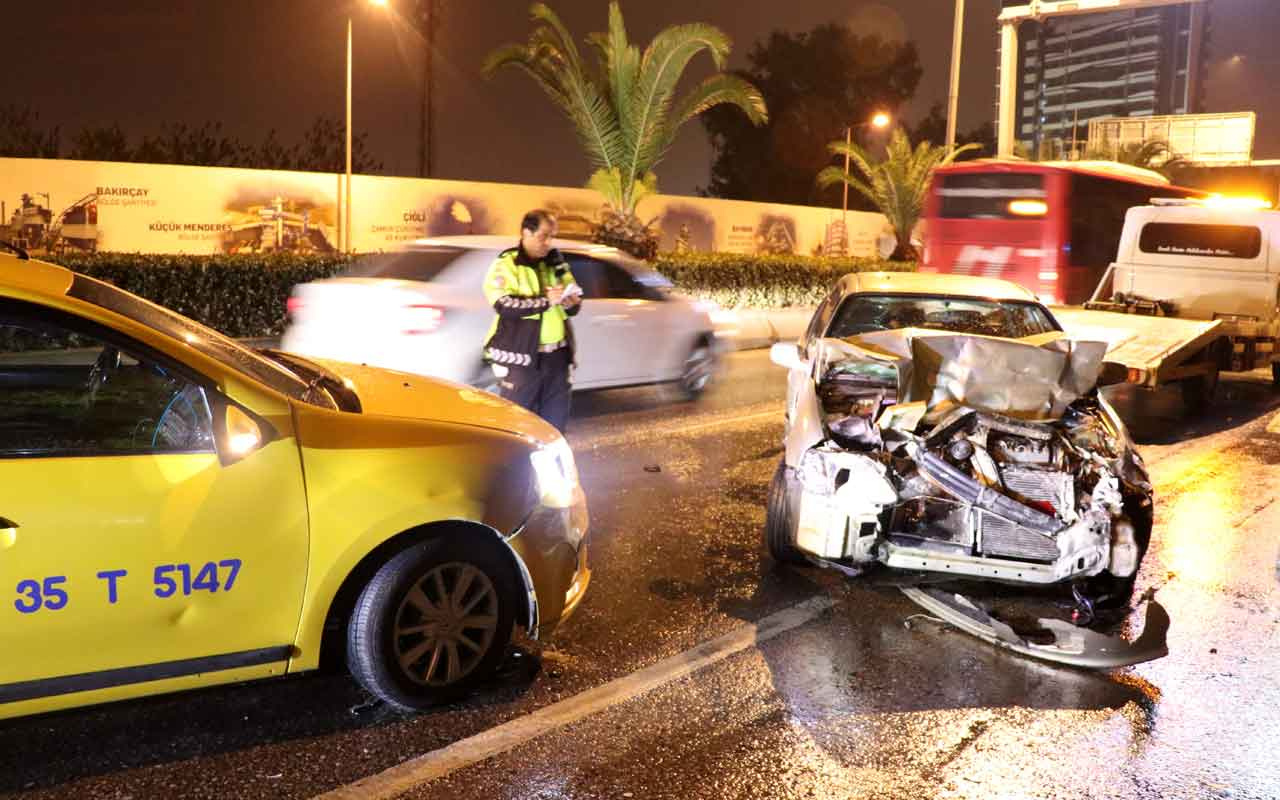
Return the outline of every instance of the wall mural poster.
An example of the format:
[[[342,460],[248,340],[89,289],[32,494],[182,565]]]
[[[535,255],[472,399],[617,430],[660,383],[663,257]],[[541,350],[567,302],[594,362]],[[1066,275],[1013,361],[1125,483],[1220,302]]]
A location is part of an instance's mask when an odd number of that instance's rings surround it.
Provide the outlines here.
[[[793,217],[773,214],[762,215],[756,227],[755,236],[755,253],[760,254],[780,255],[785,254],[793,254],[798,251],[795,219]]]
[[[586,202],[561,195],[548,200],[540,205],[556,215],[559,237],[577,241],[593,241],[596,228],[599,221],[602,204],[594,201],[596,197],[588,197]]]
[[[299,253],[329,253],[337,250],[337,211],[333,198],[318,198],[310,193],[265,193],[245,186],[226,204],[223,230],[219,236],[222,253],[288,252]]]
[[[53,206],[50,193],[23,193],[14,205],[10,216],[0,221],[0,237],[35,254],[56,254],[69,251],[92,252],[98,250],[98,218],[97,195],[91,193],[59,211]]]
[[[427,236],[475,235],[494,233],[492,214],[484,198],[447,194],[434,198],[426,222]]]
[[[344,208],[339,199],[340,176],[336,174],[46,159],[0,158],[0,236],[37,254],[82,251],[157,253],[320,253],[337,251]],[[358,252],[395,250],[426,236],[497,234],[515,239],[522,214],[533,208],[548,208],[558,213],[563,237],[589,241],[604,209],[601,197],[587,189],[356,175],[352,189],[352,243]],[[644,199],[638,212],[644,221],[653,220],[661,235],[661,251],[817,253],[831,238],[826,227],[840,212],[829,209],[659,195]],[[872,255],[885,224],[881,214],[849,212],[847,240],[851,255]]]
[[[689,203],[673,202],[667,205],[660,219],[661,235],[660,250],[676,252],[714,252],[716,239],[716,218],[706,210]]]

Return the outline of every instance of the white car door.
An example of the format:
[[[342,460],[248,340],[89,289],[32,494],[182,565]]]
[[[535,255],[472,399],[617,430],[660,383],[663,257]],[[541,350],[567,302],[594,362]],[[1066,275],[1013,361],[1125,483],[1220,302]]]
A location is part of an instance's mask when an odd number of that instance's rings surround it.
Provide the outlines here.
[[[575,376],[575,388],[596,388],[654,380],[656,350],[654,337],[663,335],[656,324],[655,302],[644,298],[643,289],[623,270],[605,261],[578,254],[567,254],[571,271],[584,292],[582,310],[573,320],[578,366]]]

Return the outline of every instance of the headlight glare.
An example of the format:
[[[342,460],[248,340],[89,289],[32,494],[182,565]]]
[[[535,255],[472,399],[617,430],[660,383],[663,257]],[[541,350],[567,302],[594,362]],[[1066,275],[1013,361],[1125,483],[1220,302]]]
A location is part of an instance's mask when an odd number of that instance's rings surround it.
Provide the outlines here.
[[[531,462],[537,481],[540,500],[543,505],[552,508],[568,508],[573,505],[575,493],[578,487],[578,476],[573,454],[565,439],[561,438],[550,445],[538,448],[530,453]]]

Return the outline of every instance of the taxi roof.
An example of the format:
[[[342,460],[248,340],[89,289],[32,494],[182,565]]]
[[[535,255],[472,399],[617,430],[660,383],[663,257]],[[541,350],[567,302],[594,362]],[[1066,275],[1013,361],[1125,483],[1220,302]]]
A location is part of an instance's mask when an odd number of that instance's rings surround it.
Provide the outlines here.
[[[1005,300],[1039,302],[1034,293],[1012,282],[1000,279],[975,276],[912,272],[865,272],[845,275],[838,284],[844,294],[871,293],[898,294],[942,295]]]
[[[38,294],[53,296],[64,296],[72,284],[74,273],[66,268],[34,259],[24,259],[14,254],[0,251],[0,291],[9,288],[15,288]]]

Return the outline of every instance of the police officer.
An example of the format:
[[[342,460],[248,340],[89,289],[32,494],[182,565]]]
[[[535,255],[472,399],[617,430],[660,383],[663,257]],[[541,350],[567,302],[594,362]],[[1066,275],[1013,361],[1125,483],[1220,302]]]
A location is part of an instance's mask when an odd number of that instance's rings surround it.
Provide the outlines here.
[[[562,432],[567,424],[570,404],[570,370],[574,360],[573,334],[568,319],[581,309],[581,290],[577,287],[562,255],[550,245],[557,232],[556,218],[549,211],[538,209],[523,215],[519,246],[502,252],[488,270],[484,284],[485,297],[498,314],[484,347],[484,357],[499,377],[499,395],[538,414]]]

